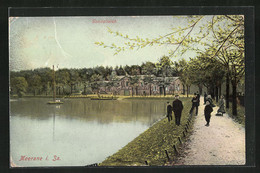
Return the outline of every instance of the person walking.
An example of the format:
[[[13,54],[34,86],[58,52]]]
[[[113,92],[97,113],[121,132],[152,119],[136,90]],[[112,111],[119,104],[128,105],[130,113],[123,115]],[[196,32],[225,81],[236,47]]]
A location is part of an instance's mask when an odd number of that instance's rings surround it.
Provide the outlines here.
[[[197,92],[197,96],[198,102],[198,106],[200,106],[200,95],[198,91]]]
[[[207,93],[205,91],[204,93],[204,106],[206,103],[207,97]]]
[[[225,103],[224,96],[222,95],[220,100],[219,103],[219,109],[217,111],[217,115],[222,115],[222,117],[225,112]]]
[[[190,113],[190,116],[192,116],[192,111],[193,113],[194,108],[196,108],[196,117],[198,113],[198,100],[197,95],[198,94],[194,93],[194,96],[191,101],[192,101],[192,106],[189,113]]]
[[[211,106],[209,101],[206,101],[206,105],[204,109],[205,121],[206,119],[207,124],[204,126],[209,126],[211,115],[212,110],[213,112],[213,108]]]
[[[172,109],[174,113],[175,119],[175,123],[178,127],[180,124],[181,116],[183,108],[183,105],[181,100],[179,100],[179,95],[175,95],[175,99],[172,104]]]
[[[214,103],[213,105],[213,101],[210,94],[209,96],[208,94],[206,101],[210,101],[209,102],[211,106],[211,107],[215,107]]]
[[[169,123],[172,119],[172,107],[168,101],[167,104],[167,113],[168,121]]]

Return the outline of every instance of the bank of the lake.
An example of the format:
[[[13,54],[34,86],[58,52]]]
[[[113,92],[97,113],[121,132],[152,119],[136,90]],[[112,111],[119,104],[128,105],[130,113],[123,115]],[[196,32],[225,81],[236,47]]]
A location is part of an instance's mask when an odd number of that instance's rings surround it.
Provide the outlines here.
[[[117,152],[99,164],[99,166],[143,166],[147,163],[151,166],[159,166],[167,164],[168,160],[166,152],[167,151],[169,157],[171,162],[177,155],[177,153],[174,149],[174,144],[178,151],[181,146],[178,136],[181,140],[182,143],[185,139],[185,136],[189,135],[186,130],[189,132],[191,130],[193,121],[191,120],[189,124],[189,119],[189,110],[191,106],[191,98],[181,98],[184,106],[184,109],[182,113],[181,122],[181,126],[176,126],[174,116],[172,121],[169,123],[167,118],[164,118],[153,125]],[[187,129],[187,124],[189,125]]]

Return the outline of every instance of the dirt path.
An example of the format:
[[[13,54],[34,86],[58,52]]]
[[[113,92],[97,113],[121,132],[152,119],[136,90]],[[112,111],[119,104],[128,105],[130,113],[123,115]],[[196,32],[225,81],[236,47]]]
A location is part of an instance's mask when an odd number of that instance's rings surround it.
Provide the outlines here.
[[[225,113],[223,117],[221,116],[215,116],[217,111],[218,107],[214,107],[211,118],[210,124],[209,128],[205,126],[206,122],[204,116],[204,110],[203,99],[201,96],[201,103],[200,103],[198,116],[195,117],[194,128],[192,133],[186,144],[183,149],[181,156],[176,160],[176,165],[241,165],[245,164],[245,129],[240,124],[236,123]]]

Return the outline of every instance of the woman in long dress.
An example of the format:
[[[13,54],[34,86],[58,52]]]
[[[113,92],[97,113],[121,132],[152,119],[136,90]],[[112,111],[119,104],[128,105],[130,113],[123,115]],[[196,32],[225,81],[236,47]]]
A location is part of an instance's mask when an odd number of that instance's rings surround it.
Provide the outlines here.
[[[217,114],[221,113],[223,115],[225,112],[225,103],[224,96],[222,95],[220,100],[219,103],[219,109],[217,110]]]

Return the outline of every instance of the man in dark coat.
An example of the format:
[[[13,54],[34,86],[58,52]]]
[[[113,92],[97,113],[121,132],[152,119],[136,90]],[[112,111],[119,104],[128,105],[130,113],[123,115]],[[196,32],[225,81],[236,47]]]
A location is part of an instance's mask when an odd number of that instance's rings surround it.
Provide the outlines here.
[[[200,95],[198,91],[197,90],[197,95],[198,103],[198,107],[200,104]]]
[[[167,113],[168,121],[170,122],[172,119],[172,107],[168,101],[167,104]]]
[[[179,100],[179,96],[177,95],[176,94],[175,99],[172,104],[172,108],[175,116],[175,122],[178,127],[180,125],[181,115],[183,108],[183,106],[182,101]]]
[[[192,101],[192,108],[190,110],[190,115],[191,117],[194,108],[196,108],[196,116],[198,113],[198,108],[199,104],[198,100],[197,95],[198,94],[194,93],[194,96],[191,101]]]
[[[207,124],[204,126],[209,126],[211,115],[211,113],[213,110],[211,106],[209,101],[206,101],[206,105],[204,109],[205,121],[206,119]]]

